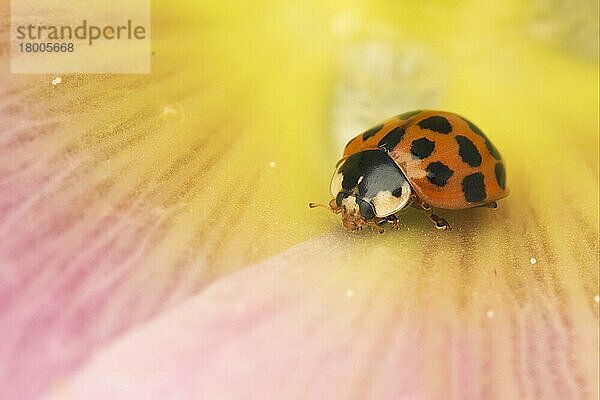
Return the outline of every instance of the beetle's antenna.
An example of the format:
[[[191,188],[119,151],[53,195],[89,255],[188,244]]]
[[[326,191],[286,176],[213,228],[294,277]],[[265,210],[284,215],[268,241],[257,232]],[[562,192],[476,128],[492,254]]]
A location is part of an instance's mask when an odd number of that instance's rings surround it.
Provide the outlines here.
[[[328,203],[330,204],[314,203],[309,203],[309,207],[312,208],[317,208],[317,207],[321,208],[325,208],[336,214],[338,214],[343,210],[335,204],[335,199],[333,199]]]
[[[328,205],[320,203],[311,203],[313,202],[309,203],[309,207],[311,208],[315,208],[319,207],[324,208],[331,210],[331,207]]]

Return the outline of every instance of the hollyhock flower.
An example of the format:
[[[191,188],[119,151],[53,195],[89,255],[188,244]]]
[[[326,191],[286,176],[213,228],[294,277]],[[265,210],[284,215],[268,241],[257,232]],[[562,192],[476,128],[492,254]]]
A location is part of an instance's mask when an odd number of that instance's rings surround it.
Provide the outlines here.
[[[403,4],[393,1],[298,3],[292,1],[235,3],[178,1],[153,3],[151,75],[21,75],[9,73],[8,40],[4,34],[0,52],[0,398],[15,399],[592,399],[598,397],[598,131],[597,18],[590,17],[594,7],[581,0],[564,12],[566,1],[482,3],[470,1]],[[306,207],[309,201],[328,201],[328,181],[346,140],[388,116],[420,107],[455,111],[476,121],[493,140],[506,160],[511,193],[496,211],[480,209],[439,213],[454,224],[452,232],[438,232],[416,209],[402,212],[399,232],[348,234],[336,215]]]

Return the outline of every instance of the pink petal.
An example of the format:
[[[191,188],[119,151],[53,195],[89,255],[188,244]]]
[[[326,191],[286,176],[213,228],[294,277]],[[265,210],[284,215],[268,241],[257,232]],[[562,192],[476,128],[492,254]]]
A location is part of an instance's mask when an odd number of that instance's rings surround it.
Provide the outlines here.
[[[192,298],[166,314],[134,330],[94,356],[91,362],[69,381],[55,387],[52,399],[245,399],[252,398],[303,399],[362,398],[385,399],[550,399],[593,398],[597,393],[596,339],[595,311],[578,297],[574,286],[565,286],[559,301],[543,301],[543,293],[523,293],[513,285],[521,280],[530,281],[527,272],[518,278],[486,266],[465,275],[452,267],[432,267],[420,276],[412,272],[418,266],[411,253],[400,246],[395,254],[388,253],[390,241],[357,241],[343,233],[317,238],[261,263],[215,282],[203,293]],[[437,293],[427,287],[443,281]]]
[[[52,88],[48,77],[30,77],[16,81],[0,74],[0,338],[0,398],[25,400],[35,398],[86,361],[91,354],[124,332],[174,306],[215,279],[297,242],[303,234],[285,234],[298,227],[288,223],[276,230],[263,230],[261,241],[247,240],[251,233],[267,225],[273,214],[290,203],[273,188],[283,180],[269,166],[269,154],[246,169],[256,180],[227,170],[243,163],[246,146],[226,148],[227,143],[243,137],[235,127],[243,121],[227,123],[231,129],[207,145],[204,135],[223,120],[217,112],[204,119],[195,134],[174,140],[172,129],[160,129],[171,124],[186,133],[195,128],[182,127],[177,120],[164,121],[163,108],[166,98],[148,96],[144,90],[137,92],[135,99],[118,97],[119,87],[137,87],[152,77],[105,77],[103,87],[79,77],[65,77],[59,87]],[[98,113],[93,103],[103,91],[116,94],[110,105],[103,102]],[[129,107],[110,113],[118,102],[127,102]],[[267,202],[258,214],[253,202]],[[168,157],[148,157],[162,151],[169,151]],[[136,140],[149,131],[159,136]],[[267,200],[276,196],[284,201],[279,205]],[[294,207],[309,212],[304,201]],[[66,109],[52,110],[63,103],[71,104]],[[178,146],[156,145],[171,140]],[[43,108],[35,100],[45,98]],[[222,207],[224,198],[231,207]],[[279,155],[276,144],[271,150]]]

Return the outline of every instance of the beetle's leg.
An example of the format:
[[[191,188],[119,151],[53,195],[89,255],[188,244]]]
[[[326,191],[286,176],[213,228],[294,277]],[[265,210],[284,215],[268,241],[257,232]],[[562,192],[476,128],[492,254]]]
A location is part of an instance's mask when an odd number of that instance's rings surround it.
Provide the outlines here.
[[[387,222],[389,222],[392,226],[393,229],[398,230],[399,228],[399,220],[395,214],[393,214],[387,217]]]
[[[409,198],[408,205],[413,207],[420,208],[418,205],[420,204],[420,202],[419,198],[415,194],[411,194]]]
[[[452,230],[452,228],[448,222],[445,219],[434,214],[430,211],[428,214],[428,218],[432,221],[437,229],[442,230]]]
[[[379,234],[383,234],[384,233],[384,229],[380,226],[382,223],[386,222],[386,219],[381,219],[376,217],[365,222],[365,225],[369,226]]]
[[[431,207],[427,204],[419,201],[414,205],[418,208],[427,212],[427,217],[433,222],[435,227],[440,230],[452,230],[452,228],[448,222],[445,219],[434,214]]]
[[[497,209],[498,207],[497,203],[496,201],[492,201],[492,202],[478,206],[481,207],[493,209]]]
[[[388,218],[382,218],[376,217],[373,219],[375,219],[378,226],[382,227],[388,222]]]

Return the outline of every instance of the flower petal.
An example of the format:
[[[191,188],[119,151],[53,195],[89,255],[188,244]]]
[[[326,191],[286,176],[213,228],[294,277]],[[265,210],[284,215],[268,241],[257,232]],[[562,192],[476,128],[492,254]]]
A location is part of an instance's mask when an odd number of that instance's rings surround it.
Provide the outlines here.
[[[187,390],[161,361],[182,374],[190,370],[206,374],[200,389],[185,375],[193,394],[205,390],[233,397],[242,393],[221,384],[231,376],[231,382],[262,393],[278,388],[275,378],[286,385],[282,393],[329,394],[343,389],[350,397],[593,397],[597,389],[597,367],[588,349],[595,349],[598,286],[597,261],[597,66],[532,43],[523,32],[527,19],[519,6],[503,2],[497,9],[476,2],[461,5],[376,2],[366,10],[360,5],[313,4],[310,8],[292,3],[169,2],[154,5],[153,73],[147,76],[17,76],[0,73],[0,398],[35,399],[51,386],[61,393],[115,391],[115,394]],[[433,231],[426,219],[412,211],[403,214],[401,232],[383,238],[342,234],[339,219],[306,208],[307,201],[323,200],[340,137],[330,137],[331,87],[378,81],[390,96],[371,103],[376,111],[425,103],[466,114],[489,133],[506,158],[511,193],[498,211],[472,210],[447,215],[456,227],[447,235]],[[375,43],[374,71],[380,79],[338,79],[335,68],[359,43]],[[124,363],[123,357],[145,351],[162,357],[153,376],[156,381],[126,379],[147,376],[144,364],[116,376],[108,361]],[[353,128],[338,121],[353,118],[360,103],[344,98],[333,106],[336,136],[352,135],[369,125]],[[314,240],[249,271],[235,272],[327,230],[341,233]],[[170,352],[143,341],[160,340],[167,346],[176,334],[168,324],[191,331],[180,343],[184,353]],[[104,349],[128,331],[158,317],[183,301],[181,310],[143,327],[111,350]],[[98,351],[98,359],[63,392],[60,384]],[[392,85],[379,61],[392,60],[404,79]],[[81,388],[77,382],[107,377],[115,384]],[[233,313],[239,297],[251,315]],[[234,287],[234,293],[218,294],[221,285]],[[8,42],[0,43],[0,54],[7,55]],[[214,288],[187,303],[207,286]],[[325,377],[315,376],[321,362]],[[307,358],[288,349],[295,345]]]
[[[428,236],[420,246],[425,255],[405,244],[415,239],[389,236],[362,240],[343,234],[330,234],[301,244],[275,257],[216,282],[203,293],[127,335],[100,353],[73,379],[55,388],[52,399],[165,399],[214,398],[225,399],[270,398],[284,399],[359,398],[396,399],[565,398],[592,398],[596,390],[594,370],[594,347],[597,305],[581,300],[577,282],[556,282],[548,274],[565,272],[569,267],[540,266],[535,271],[525,257],[513,263],[484,262],[486,255],[492,257],[506,249],[477,250],[481,240],[463,232],[455,237],[443,239]],[[462,260],[461,267],[433,251],[447,239],[456,247],[455,257]],[[549,291],[556,300],[548,301]],[[388,251],[395,243],[396,251]]]
[[[229,14],[215,16],[213,29],[207,33],[202,25],[178,22],[187,11],[166,4],[156,9],[153,74],[149,75],[84,75],[38,76],[0,75],[0,332],[0,398],[31,399],[85,361],[96,350],[125,331],[175,305],[219,277],[275,253],[326,229],[326,220],[314,225],[300,219],[281,218],[285,215],[309,215],[307,201],[320,198],[329,177],[319,174],[320,165],[308,163],[306,154],[327,159],[326,151],[308,137],[317,137],[323,126],[321,114],[311,112],[325,102],[328,76],[321,73],[324,46],[302,54],[295,31],[282,27],[278,40],[259,52],[253,50],[253,43],[269,33],[233,39],[230,33],[252,31],[255,21],[240,14],[232,21]],[[191,9],[200,19],[204,12],[221,12],[220,7],[201,5]],[[284,93],[294,93],[293,106],[282,100]],[[181,57],[181,48],[195,49],[192,57]],[[281,60],[271,68],[263,68],[274,58]],[[276,134],[287,124],[285,138]],[[292,60],[283,56],[289,52],[298,52]]]

